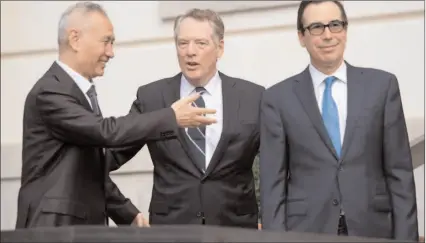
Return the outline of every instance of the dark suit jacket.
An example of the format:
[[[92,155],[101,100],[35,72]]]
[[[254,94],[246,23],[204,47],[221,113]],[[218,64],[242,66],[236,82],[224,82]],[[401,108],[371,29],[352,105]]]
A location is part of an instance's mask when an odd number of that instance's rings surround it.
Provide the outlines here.
[[[418,230],[415,191],[410,149],[397,79],[393,74],[370,68],[358,68],[347,64],[347,120],[341,158],[338,159],[322,120],[315,96],[311,77],[308,69],[297,75],[275,85],[267,90],[263,97],[261,112],[261,147],[260,151],[261,185],[261,199],[263,227],[267,229],[275,229],[336,234],[341,206],[346,216],[349,235],[386,238],[394,238],[402,240],[418,240]]]
[[[150,224],[203,224],[203,217],[206,224],[257,228],[258,210],[255,194],[255,189],[252,171],[253,160],[258,151],[259,143],[259,126],[258,122],[260,101],[264,88],[256,84],[240,79],[229,77],[219,72],[222,83],[223,105],[223,128],[220,140],[204,175],[195,163],[196,159],[188,148],[189,144],[184,129],[179,129],[177,138],[165,141],[151,142],[147,143],[154,166],[154,183],[149,211],[150,211]],[[131,113],[142,113],[154,111],[167,107],[180,98],[180,83],[182,73],[173,77],[160,80],[141,87],[137,93],[137,99],[132,106]],[[117,151],[111,158],[120,165],[129,160],[140,150],[142,146]]]
[[[54,62],[51,67],[29,92],[25,103],[23,123],[23,139],[21,187],[19,191],[18,202],[17,228],[44,226],[54,226],[84,224],[105,224],[105,215],[109,216],[118,224],[127,224],[131,222],[138,212],[134,205],[122,195],[109,176],[109,166],[105,164],[102,148],[141,144],[147,141],[161,139],[174,134],[177,128],[177,124],[173,110],[169,108],[146,114],[134,114],[118,118],[103,118],[95,115],[84,95],[72,79]]]

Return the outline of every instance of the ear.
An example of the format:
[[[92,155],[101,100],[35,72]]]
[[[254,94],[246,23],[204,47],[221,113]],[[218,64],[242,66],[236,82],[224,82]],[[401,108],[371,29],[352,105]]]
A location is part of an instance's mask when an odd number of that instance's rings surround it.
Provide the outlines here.
[[[305,42],[305,38],[304,34],[300,31],[298,31],[298,37],[300,45],[304,48],[305,46],[306,48]]]
[[[74,51],[78,51],[80,48],[79,44],[80,36],[80,32],[78,30],[74,29],[70,29],[69,31],[68,29],[68,42],[70,46]]]
[[[224,39],[220,40],[218,46],[218,50],[217,57],[218,59],[221,58],[224,52],[224,40],[222,40]]]

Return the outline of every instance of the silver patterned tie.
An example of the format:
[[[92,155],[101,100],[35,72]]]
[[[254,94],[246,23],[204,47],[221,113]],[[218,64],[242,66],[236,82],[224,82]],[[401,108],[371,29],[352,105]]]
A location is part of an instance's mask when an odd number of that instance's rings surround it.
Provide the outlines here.
[[[197,161],[196,161],[199,166],[201,170],[205,171],[205,164],[206,138],[205,140],[206,127],[204,126],[200,126],[198,127],[192,128],[188,128],[187,131],[188,136],[191,142],[190,144],[190,148],[197,157]],[[196,92],[201,92],[201,96],[191,105],[198,107],[203,108],[205,107],[205,103],[203,97],[202,99],[202,94],[206,91],[205,88],[201,87],[197,87]]]

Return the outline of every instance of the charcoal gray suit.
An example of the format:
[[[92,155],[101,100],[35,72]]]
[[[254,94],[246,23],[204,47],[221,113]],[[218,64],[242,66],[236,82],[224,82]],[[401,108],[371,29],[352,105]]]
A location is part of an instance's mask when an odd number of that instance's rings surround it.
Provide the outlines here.
[[[339,217],[342,210],[345,214],[349,235],[394,238],[404,240],[418,240],[418,231],[415,190],[409,143],[397,79],[393,74],[381,70],[355,67],[347,64],[347,121],[340,159],[337,155],[323,122],[314,94],[312,79],[308,68],[302,72],[267,89],[264,94],[261,107],[260,185],[263,228],[268,229],[336,234]]]
[[[256,200],[252,165],[259,148],[259,112],[261,96],[265,88],[251,82],[231,77],[219,72],[222,83],[223,117],[223,128],[219,141],[208,166],[204,172],[197,162],[198,156],[191,148],[191,143],[184,129],[178,129],[177,138],[147,143],[154,167],[154,182],[149,212],[150,224],[201,224],[257,228],[258,222],[258,208]],[[180,98],[181,73],[175,76],[156,81],[140,87],[137,93],[137,98],[131,107],[131,113],[141,114],[154,111],[168,107]],[[114,149],[114,153],[107,153],[107,159],[120,166],[131,159],[143,146],[135,146],[130,148]]]
[[[23,138],[21,186],[18,197],[18,211],[16,228],[40,227],[45,226],[87,225],[105,225],[106,217],[110,217],[118,224],[130,224],[138,212],[135,206],[122,195],[109,176],[110,166],[106,164],[102,148],[141,144],[146,142],[174,136],[178,126],[173,110],[168,107],[151,113],[135,114],[117,118],[104,118],[94,113],[87,99],[72,78],[55,62],[45,74],[36,83],[29,93],[25,102],[23,124]]]

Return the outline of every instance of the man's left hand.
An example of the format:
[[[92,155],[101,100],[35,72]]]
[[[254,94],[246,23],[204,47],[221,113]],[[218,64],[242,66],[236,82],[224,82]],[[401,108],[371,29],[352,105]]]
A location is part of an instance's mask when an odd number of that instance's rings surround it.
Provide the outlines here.
[[[143,217],[142,213],[138,213],[137,215],[132,222],[132,226],[133,225],[140,227],[150,227],[149,223],[150,222]]]

